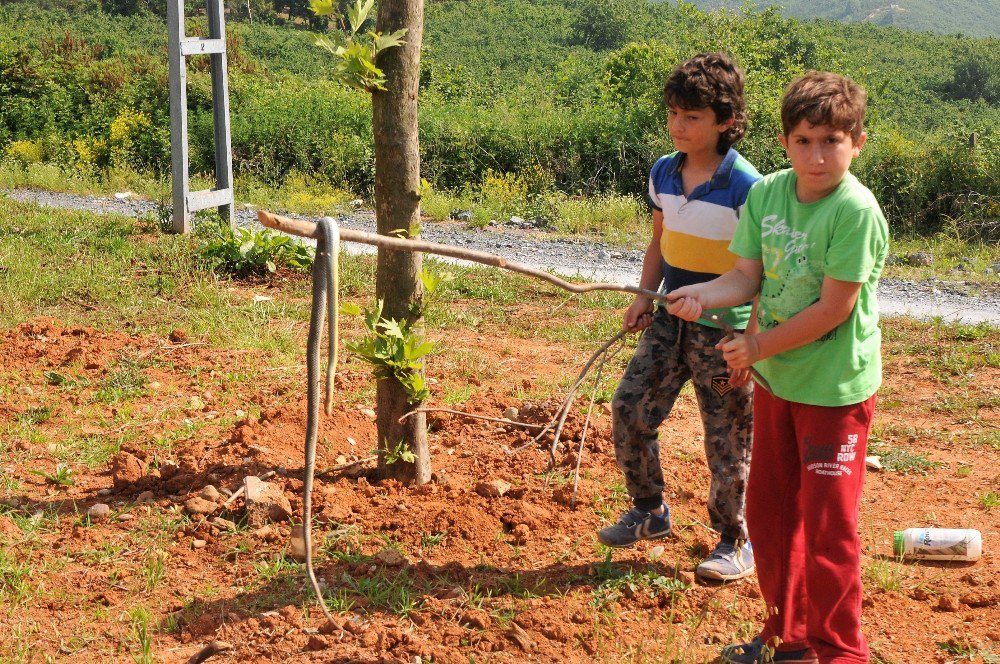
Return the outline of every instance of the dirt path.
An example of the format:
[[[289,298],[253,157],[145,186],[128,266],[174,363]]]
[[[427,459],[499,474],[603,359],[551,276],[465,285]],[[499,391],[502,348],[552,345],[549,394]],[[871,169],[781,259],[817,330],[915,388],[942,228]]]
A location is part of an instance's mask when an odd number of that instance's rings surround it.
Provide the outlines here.
[[[641,268],[642,251],[611,246],[597,242],[556,240],[523,230],[502,226],[479,230],[469,229],[460,223],[426,223],[422,234],[427,240],[489,252],[542,269],[552,269],[568,276],[625,284],[636,283]],[[975,275],[970,275],[971,282],[953,283],[935,279],[918,282],[882,278],[879,285],[880,311],[887,316],[908,316],[920,319],[939,317],[947,321],[970,323],[986,322],[1000,327],[1000,292],[978,297],[967,296],[968,287],[975,283]],[[21,189],[6,193],[13,199],[36,202],[45,205],[105,213],[111,212],[132,216],[155,214],[157,205],[149,201],[110,198]],[[374,216],[368,211],[358,211],[340,220],[344,226],[375,232]],[[239,207],[237,216],[239,225],[258,225],[254,209]],[[368,247],[348,244],[349,250],[370,251]]]

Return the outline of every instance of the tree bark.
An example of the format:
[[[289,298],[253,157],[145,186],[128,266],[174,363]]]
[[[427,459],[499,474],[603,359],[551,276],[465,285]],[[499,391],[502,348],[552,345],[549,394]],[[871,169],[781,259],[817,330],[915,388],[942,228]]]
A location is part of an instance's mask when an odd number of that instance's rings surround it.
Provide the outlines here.
[[[405,44],[379,53],[377,64],[385,73],[387,90],[373,92],[373,122],[375,153],[375,207],[378,233],[385,235],[398,233],[400,228],[410,235],[419,235],[420,211],[420,175],[417,106],[423,21],[423,0],[379,0],[376,30],[384,35],[406,28]],[[430,480],[430,461],[426,435],[426,417],[410,417],[400,424],[399,418],[418,404],[408,403],[404,387],[395,378],[378,380],[376,389],[377,423],[379,455],[378,475],[408,482],[425,483]],[[419,330],[423,291],[420,275],[422,263],[420,253],[392,251],[379,248],[377,261],[376,296],[384,301],[383,317],[408,321]],[[414,464],[400,459],[391,464],[387,464],[386,451],[394,448],[402,441],[415,457]]]

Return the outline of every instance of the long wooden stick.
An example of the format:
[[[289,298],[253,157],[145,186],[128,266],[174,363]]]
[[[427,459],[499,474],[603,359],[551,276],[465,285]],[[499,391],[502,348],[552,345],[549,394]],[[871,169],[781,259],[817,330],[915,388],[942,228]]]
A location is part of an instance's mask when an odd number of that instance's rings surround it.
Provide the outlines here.
[[[515,271],[544,280],[571,292],[580,293],[608,290],[640,294],[664,303],[668,303],[666,296],[654,291],[626,285],[603,283],[587,283],[583,284],[568,282],[547,272],[490,253],[420,240],[398,238],[340,227],[340,240],[371,245],[387,249],[403,251],[418,251],[460,259]],[[266,227],[302,237],[318,239],[317,224],[311,221],[284,217],[259,209],[258,220]]]
[[[342,241],[355,242],[397,251],[418,251],[460,259],[510,270],[541,279],[573,293],[585,293],[597,291],[615,291],[642,295],[665,304],[670,303],[665,294],[635,286],[606,283],[575,283],[566,281],[554,275],[522,263],[508,260],[495,254],[448,245],[420,240],[398,238],[340,227],[340,237]],[[258,210],[258,219],[263,226],[297,236],[318,239],[317,224],[311,221],[280,216],[263,210]],[[718,326],[730,336],[738,332],[716,314],[706,314],[702,317]],[[751,373],[763,387],[770,392],[770,386],[757,370],[751,367]]]

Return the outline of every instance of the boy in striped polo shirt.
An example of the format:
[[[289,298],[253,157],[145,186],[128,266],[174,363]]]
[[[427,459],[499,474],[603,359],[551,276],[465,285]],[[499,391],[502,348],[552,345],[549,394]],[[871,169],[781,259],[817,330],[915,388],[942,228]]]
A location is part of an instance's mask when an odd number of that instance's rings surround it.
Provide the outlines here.
[[[699,403],[705,434],[704,445],[711,478],[708,500],[709,520],[721,537],[713,552],[695,570],[700,578],[723,581],[745,577],[753,572],[754,565],[744,517],[744,498],[751,452],[752,392],[747,369],[730,373],[716,346],[726,334],[708,321],[687,322],[654,308],[652,299],[639,295],[624,314],[623,327],[629,331],[645,330],[612,400],[613,435],[616,457],[634,507],[620,517],[618,522],[597,532],[599,540],[610,547],[629,547],[639,540],[664,537],[672,530],[668,506],[663,502],[664,478],[660,462],[658,432],[683,385],[691,379]],[[715,278],[731,269],[737,257],[727,250],[749,189],[761,176],[732,146],[745,134],[746,123],[743,73],[722,53],[698,55],[674,69],[664,89],[669,132],[677,151],[658,160],[650,171],[648,196],[653,218],[652,238],[646,251],[639,287],[668,291]],[[742,331],[751,319],[751,303],[711,311]]]

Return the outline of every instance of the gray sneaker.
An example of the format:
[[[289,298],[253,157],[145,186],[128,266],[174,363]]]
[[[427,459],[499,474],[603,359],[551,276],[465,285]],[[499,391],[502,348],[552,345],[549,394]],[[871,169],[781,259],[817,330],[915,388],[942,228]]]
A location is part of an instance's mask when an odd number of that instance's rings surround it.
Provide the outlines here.
[[[728,581],[740,579],[752,574],[755,568],[753,552],[749,541],[744,542],[737,540],[735,545],[721,540],[712,552],[696,569],[697,576],[703,579],[715,581]]]
[[[597,531],[598,539],[604,544],[611,547],[620,548],[631,547],[637,540],[667,537],[671,531],[671,524],[668,507],[664,504],[664,513],[660,516],[655,515],[648,511],[637,508],[633,508],[621,516],[616,524]]]
[[[773,663],[796,664],[818,664],[818,659],[815,651],[810,648],[793,651],[777,651],[772,647],[764,644],[758,636],[748,643],[731,645],[724,647],[718,660],[719,664],[769,664]]]

